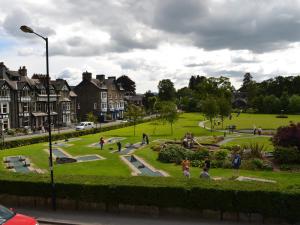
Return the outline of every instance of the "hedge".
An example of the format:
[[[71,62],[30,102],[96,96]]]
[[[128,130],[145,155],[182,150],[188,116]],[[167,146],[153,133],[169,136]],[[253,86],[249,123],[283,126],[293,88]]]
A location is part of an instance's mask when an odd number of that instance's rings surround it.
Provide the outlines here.
[[[77,137],[96,133],[103,132],[115,129],[123,128],[124,127],[133,126],[133,122],[127,122],[129,123],[124,123],[108,127],[104,127],[100,128],[100,127],[87,130],[75,131],[67,132],[59,134],[52,134],[52,141],[60,140],[65,139]],[[29,145],[38,143],[47,142],[48,140],[48,135],[43,135],[45,136],[42,136],[27,138],[15,140],[7,141],[5,142],[0,144],[0,148],[1,150],[6,149],[13,148],[21,146]],[[149,118],[151,119],[146,119],[135,123],[138,124],[154,120],[157,118]]]
[[[207,209],[225,212],[256,213],[262,214],[263,216],[279,218],[292,222],[299,221],[300,203],[300,187],[296,185],[285,189],[278,185],[262,183],[257,183],[229,181],[210,181],[195,179],[168,178],[166,177],[159,178],[145,177],[110,177],[88,176],[84,177],[80,176],[55,176],[57,198],[77,200],[79,201],[112,204],[146,205],[160,207],[177,207],[202,210]],[[51,188],[49,182],[49,175],[24,175],[16,174],[8,176],[7,172],[0,174],[0,193],[4,194],[18,195],[22,196],[51,197]]]

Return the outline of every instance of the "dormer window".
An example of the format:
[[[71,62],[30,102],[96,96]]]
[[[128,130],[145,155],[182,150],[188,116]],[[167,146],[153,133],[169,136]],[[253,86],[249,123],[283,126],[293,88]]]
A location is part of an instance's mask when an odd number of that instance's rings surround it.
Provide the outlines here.
[[[47,90],[43,89],[39,92],[43,95],[46,95],[46,91]]]

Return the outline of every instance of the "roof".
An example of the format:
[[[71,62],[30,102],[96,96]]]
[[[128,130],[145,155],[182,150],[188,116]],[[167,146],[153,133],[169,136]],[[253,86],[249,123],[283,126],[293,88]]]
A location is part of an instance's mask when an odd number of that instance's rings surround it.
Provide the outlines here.
[[[69,97],[77,97],[76,93],[74,91],[70,91],[69,95],[71,96]]]

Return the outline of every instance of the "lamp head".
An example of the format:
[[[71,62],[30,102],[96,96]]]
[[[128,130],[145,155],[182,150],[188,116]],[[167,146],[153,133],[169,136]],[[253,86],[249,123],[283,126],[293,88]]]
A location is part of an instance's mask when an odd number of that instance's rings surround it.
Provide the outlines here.
[[[24,32],[27,33],[34,33],[33,29],[27,26],[23,25],[19,28]]]

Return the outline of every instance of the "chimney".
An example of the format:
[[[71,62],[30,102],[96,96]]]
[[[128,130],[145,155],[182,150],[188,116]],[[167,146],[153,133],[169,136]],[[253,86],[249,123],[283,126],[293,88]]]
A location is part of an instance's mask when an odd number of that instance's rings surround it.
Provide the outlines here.
[[[112,76],[108,77],[108,79],[116,80],[116,77],[115,76]]]
[[[18,71],[21,76],[27,76],[27,70],[25,66],[21,67],[20,67]]]
[[[3,62],[0,62],[0,79],[4,79],[4,74],[6,73],[7,69]]]
[[[92,77],[92,73],[86,71],[86,73],[85,71],[82,75],[82,80],[91,81]]]
[[[105,79],[105,75],[101,74],[102,75],[96,75],[96,79],[103,82]]]

